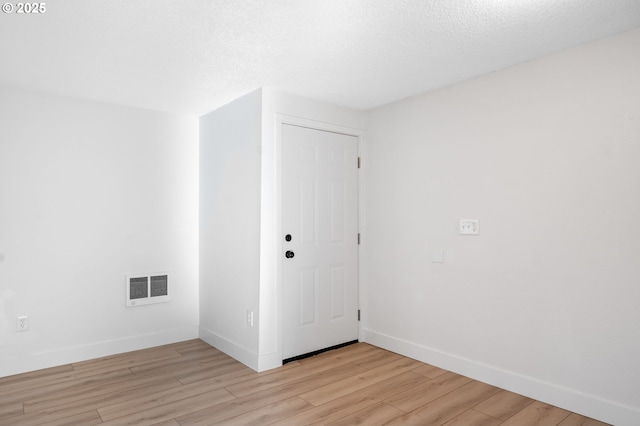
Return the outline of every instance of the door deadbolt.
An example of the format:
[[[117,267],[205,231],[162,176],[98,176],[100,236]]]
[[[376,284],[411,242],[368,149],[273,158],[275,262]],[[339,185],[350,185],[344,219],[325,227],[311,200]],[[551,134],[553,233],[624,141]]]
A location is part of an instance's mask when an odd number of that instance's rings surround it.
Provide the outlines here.
[[[289,242],[293,239],[292,238],[291,234],[287,234],[285,237],[285,241]]]

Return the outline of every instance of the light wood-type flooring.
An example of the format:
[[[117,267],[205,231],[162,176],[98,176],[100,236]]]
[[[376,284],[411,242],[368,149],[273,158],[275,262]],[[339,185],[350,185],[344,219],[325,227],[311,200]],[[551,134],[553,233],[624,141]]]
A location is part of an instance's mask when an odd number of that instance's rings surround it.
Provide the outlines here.
[[[553,406],[548,405],[364,343],[359,343],[299,361],[262,373],[257,373],[200,340],[184,342],[0,378],[0,425],[164,425],[298,425],[317,424],[346,425],[388,425],[509,426],[546,425],[572,426],[605,424]]]

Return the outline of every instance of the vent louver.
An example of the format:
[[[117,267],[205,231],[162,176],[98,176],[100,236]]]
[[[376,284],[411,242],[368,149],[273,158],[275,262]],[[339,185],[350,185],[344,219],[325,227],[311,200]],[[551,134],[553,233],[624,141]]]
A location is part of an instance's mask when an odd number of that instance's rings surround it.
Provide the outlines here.
[[[165,302],[169,301],[169,273],[163,272],[164,273],[142,274],[128,275],[126,281],[126,307],[132,307]]]

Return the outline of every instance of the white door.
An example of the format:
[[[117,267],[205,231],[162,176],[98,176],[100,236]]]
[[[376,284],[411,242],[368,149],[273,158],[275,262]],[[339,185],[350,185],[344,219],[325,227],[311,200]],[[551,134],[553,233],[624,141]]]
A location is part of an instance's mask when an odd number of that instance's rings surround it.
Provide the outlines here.
[[[285,124],[282,130],[282,163],[283,233],[282,237],[283,285],[283,360],[358,339],[358,225],[357,154],[357,137]]]

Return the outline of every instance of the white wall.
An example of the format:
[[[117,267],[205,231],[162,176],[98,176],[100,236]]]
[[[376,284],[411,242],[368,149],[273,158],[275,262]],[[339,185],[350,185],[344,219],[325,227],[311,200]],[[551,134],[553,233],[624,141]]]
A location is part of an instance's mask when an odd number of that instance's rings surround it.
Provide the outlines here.
[[[640,210],[640,31],[634,31],[370,111],[368,119],[368,142],[363,172],[367,183],[364,204],[366,218],[361,259],[365,294],[364,319],[368,341],[509,389],[619,425],[640,424],[640,328],[640,226],[636,226]],[[474,237],[457,235],[457,220],[463,218],[480,219],[481,235]],[[446,263],[432,263],[432,249],[445,248]]]
[[[257,90],[200,118],[200,336],[204,340],[253,368],[258,370],[258,333],[259,327],[258,308],[260,269],[260,195],[261,91]],[[247,321],[247,311],[254,313],[254,323],[252,328]]]
[[[282,365],[280,307],[280,283],[281,241],[280,236],[279,127],[283,121],[362,133],[365,113],[334,106],[265,88],[244,96],[202,117],[200,122],[200,335],[202,339],[259,372]],[[247,325],[247,311],[254,313],[254,327]]]
[[[2,87],[0,91],[0,376],[197,337],[198,239],[198,135],[196,118],[44,95]],[[125,274],[164,271],[171,271],[171,302],[134,308],[125,308]],[[29,315],[31,330],[16,334],[15,323],[18,315]]]

